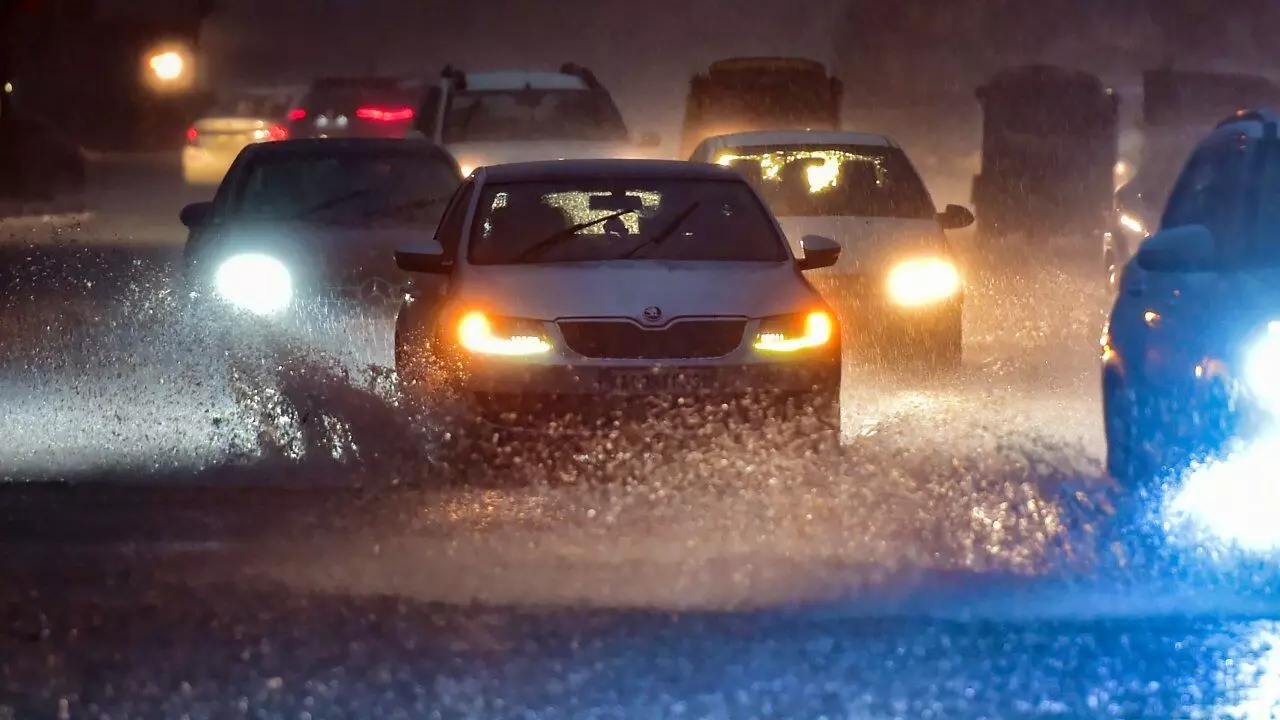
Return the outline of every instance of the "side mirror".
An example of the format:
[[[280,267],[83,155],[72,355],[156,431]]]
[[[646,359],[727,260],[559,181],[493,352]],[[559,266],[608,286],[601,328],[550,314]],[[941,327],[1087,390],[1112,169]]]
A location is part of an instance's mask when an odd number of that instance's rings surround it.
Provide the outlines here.
[[[637,144],[642,147],[651,148],[660,146],[662,140],[660,135],[655,132],[646,132],[641,134],[638,139]]]
[[[970,210],[962,206],[948,203],[943,212],[937,214],[938,223],[946,230],[962,229],[968,227],[973,224],[975,220],[974,216]]]
[[[415,245],[395,250],[395,261],[399,269],[409,272],[432,274],[446,274],[452,269],[452,263],[446,262],[444,249],[437,240],[432,239]]]
[[[1215,257],[1214,241],[1211,232],[1204,225],[1188,225],[1160,231],[1148,238],[1140,245],[1136,255],[1136,261],[1139,267],[1149,272],[1192,272],[1210,269]]]
[[[182,208],[179,215],[179,219],[183,225],[190,229],[195,229],[204,226],[212,218],[213,202],[206,201],[189,204]]]
[[[835,265],[839,258],[841,251],[840,244],[829,238],[816,235],[805,235],[801,241],[803,256],[797,262],[799,269],[804,271],[828,267]]]

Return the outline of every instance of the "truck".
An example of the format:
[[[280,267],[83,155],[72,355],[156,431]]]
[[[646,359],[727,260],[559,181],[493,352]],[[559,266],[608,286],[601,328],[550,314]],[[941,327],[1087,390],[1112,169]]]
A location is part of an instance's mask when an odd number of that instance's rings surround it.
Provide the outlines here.
[[[840,130],[843,85],[821,62],[799,57],[735,57],[712,62],[705,72],[697,74],[690,80],[683,122],[680,157],[688,157],[702,140],[711,136],[754,130]]]

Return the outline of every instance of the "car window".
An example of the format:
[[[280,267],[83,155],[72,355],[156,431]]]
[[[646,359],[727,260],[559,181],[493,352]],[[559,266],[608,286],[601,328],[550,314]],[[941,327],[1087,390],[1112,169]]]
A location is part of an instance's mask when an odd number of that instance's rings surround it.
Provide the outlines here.
[[[1242,206],[1247,150],[1252,145],[1234,140],[1214,141],[1195,151],[1176,182],[1161,223],[1163,229],[1199,224],[1207,227],[1218,242],[1225,242],[1234,233]]]
[[[575,182],[498,184],[484,188],[470,237],[468,260],[474,264],[510,264],[552,262],[585,262],[633,258],[690,261],[782,262],[789,258],[786,246],[765,208],[745,183],[731,180],[636,180],[607,179]],[[591,227],[573,228],[595,221]],[[553,236],[557,241],[542,245]]]
[[[402,106],[413,107],[417,105],[417,93],[411,88],[406,88],[396,80],[375,78],[363,80],[330,81],[318,83],[309,91],[301,103],[304,108],[312,112],[337,112],[351,114],[359,108],[367,106]]]
[[[717,162],[735,169],[759,189],[777,216],[843,216],[934,219],[936,210],[923,182],[902,151],[896,148],[865,146],[815,146],[766,146],[739,148],[720,155]]]
[[[526,90],[458,92],[451,95],[443,123],[443,140],[448,143],[556,139],[607,141],[625,140],[628,136],[626,127],[608,92],[591,90]]]
[[[436,231],[436,239],[440,242],[447,260],[453,260],[456,256],[465,228],[466,217],[474,192],[475,182],[468,180],[456,191],[449,204]]]
[[[234,218],[272,220],[304,219],[331,224],[386,224],[407,223],[435,227],[442,208],[459,183],[458,171],[443,154],[395,151],[351,151],[316,153],[263,153],[243,168],[235,197],[230,209]]]

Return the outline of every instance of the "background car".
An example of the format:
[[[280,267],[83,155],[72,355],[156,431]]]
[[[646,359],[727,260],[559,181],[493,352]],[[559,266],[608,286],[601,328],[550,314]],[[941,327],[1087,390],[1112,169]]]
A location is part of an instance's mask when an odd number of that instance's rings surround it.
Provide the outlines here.
[[[413,129],[449,149],[458,159],[464,175],[483,165],[541,160],[592,158],[641,158],[650,156],[661,142],[656,133],[633,137],[607,88],[586,68],[567,62],[557,71],[524,71],[465,72],[450,65],[443,68],[438,85],[429,89],[418,112]]]
[[[1158,232],[1145,241],[1121,273],[1118,292],[1102,340],[1102,383],[1108,471],[1124,490],[1140,492],[1154,489],[1197,457],[1218,454],[1235,444],[1271,437],[1280,407],[1280,248],[1271,231],[1280,221],[1280,143],[1276,116],[1268,111],[1236,114],[1219,125],[1192,154],[1174,186]]]
[[[397,316],[396,368],[411,394],[433,385],[439,367],[457,368],[452,382],[491,410],[559,408],[561,400],[592,407],[612,398],[654,397],[670,399],[724,396],[792,400],[820,412],[837,404],[841,370],[840,339],[833,313],[799,271],[834,264],[840,248],[828,239],[806,238],[806,255],[796,261],[765,205],[736,173],[713,166],[665,161],[594,160],[501,165],[479,169],[454,196],[434,240],[396,253],[403,270],[448,276],[448,293],[440,300],[411,295]]]
[[[217,185],[241,150],[249,144],[286,139],[288,132],[285,125],[290,108],[300,93],[299,88],[252,88],[226,92],[208,112],[206,116],[198,120],[186,131],[186,143],[182,155],[183,177],[189,185]]]
[[[962,228],[974,222],[971,212],[953,204],[940,213],[904,151],[888,136],[848,132],[773,131],[714,136],[699,143],[690,160],[733,167],[751,180],[767,201],[797,252],[804,236],[813,234],[834,238],[842,247],[839,264],[814,274],[814,281],[845,318],[847,327],[858,328],[860,340],[892,359],[924,358],[942,368],[958,364],[962,356],[963,279],[943,229]]]
[[[241,152],[211,202],[188,205],[182,212],[182,222],[191,230],[184,250],[186,284],[192,293],[257,315],[274,317],[305,310],[308,304],[333,300],[384,304],[399,298],[401,284],[408,278],[394,266],[394,248],[430,234],[439,219],[441,207],[461,181],[458,168],[450,156],[432,143],[404,140],[346,139],[342,140],[291,140],[250,146]]]
[[[287,130],[290,138],[333,138],[354,137],[403,138],[412,128],[422,92],[422,83],[418,80],[374,76],[370,77],[328,77],[315,80],[295,107],[289,111]]]

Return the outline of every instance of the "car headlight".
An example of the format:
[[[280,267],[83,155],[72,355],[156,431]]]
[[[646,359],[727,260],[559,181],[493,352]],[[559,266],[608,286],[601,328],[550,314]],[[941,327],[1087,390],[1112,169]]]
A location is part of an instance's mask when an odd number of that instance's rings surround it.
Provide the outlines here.
[[[1248,348],[1244,359],[1243,378],[1250,393],[1267,409],[1274,412],[1280,410],[1280,322],[1273,322],[1268,325],[1267,331],[1255,340]]]
[[[946,300],[954,296],[961,288],[960,274],[952,262],[941,258],[925,258],[904,261],[895,266],[888,275],[886,289],[889,299],[896,304],[908,307],[918,307]]]
[[[478,166],[475,162],[469,161],[459,162],[459,164],[461,175],[465,178],[470,176],[475,171]]]
[[[829,345],[835,335],[836,324],[830,313],[823,311],[812,312],[766,318],[762,321],[754,346],[758,350],[769,352],[792,352]]]
[[[482,355],[521,356],[535,355],[549,352],[553,348],[545,338],[537,322],[532,320],[491,317],[477,310],[462,315],[457,324],[457,337],[459,345],[466,351]]]
[[[1145,226],[1140,220],[1130,215],[1122,213],[1119,218],[1119,223],[1125,228],[1131,231],[1145,236],[1147,234]]]
[[[270,256],[261,254],[243,254],[230,257],[217,268],[214,279],[214,287],[217,295],[237,308],[259,315],[270,315],[284,310],[291,302],[293,295],[293,284],[290,271],[282,262]]]

